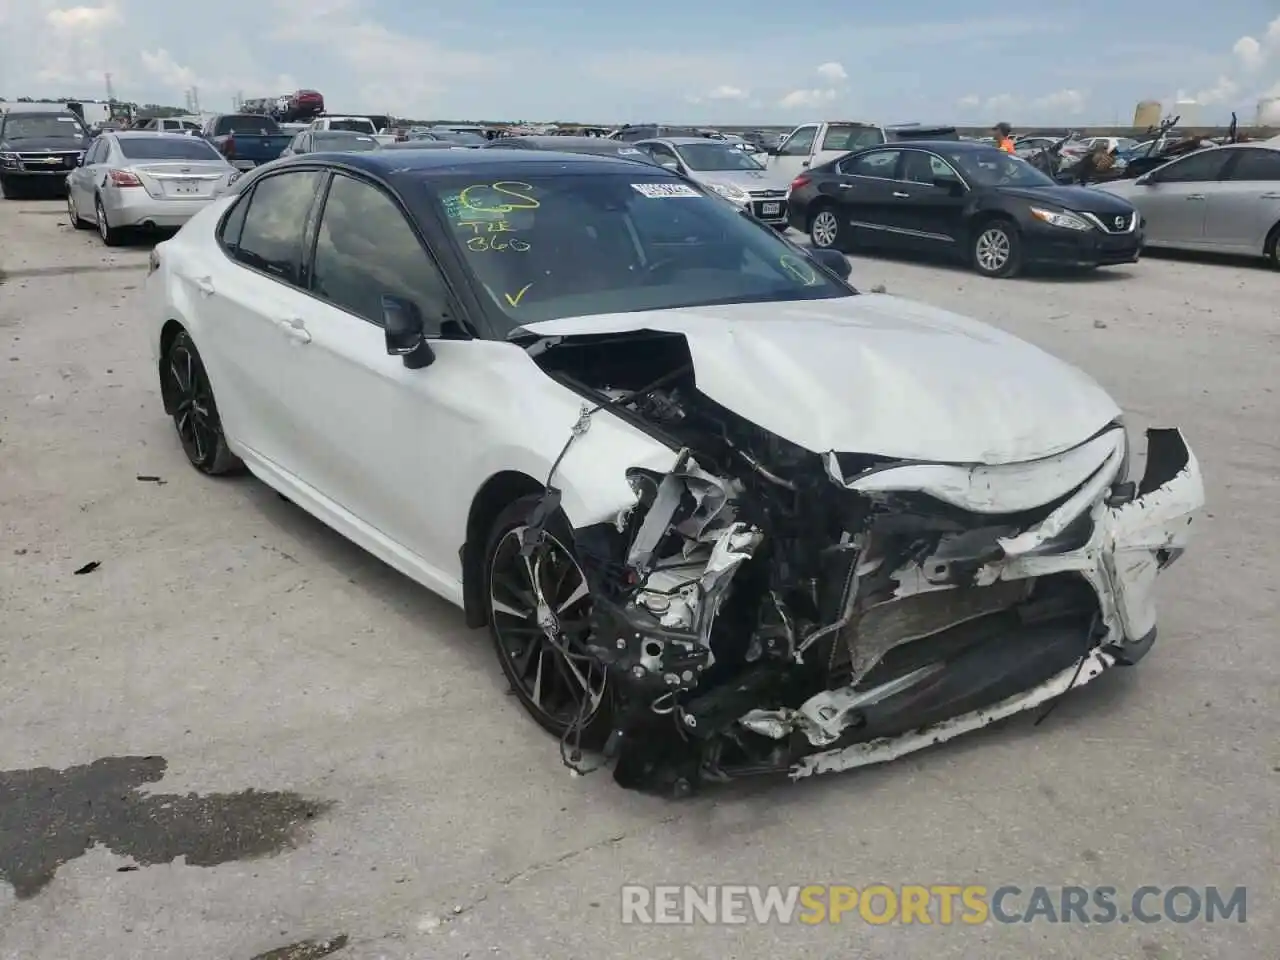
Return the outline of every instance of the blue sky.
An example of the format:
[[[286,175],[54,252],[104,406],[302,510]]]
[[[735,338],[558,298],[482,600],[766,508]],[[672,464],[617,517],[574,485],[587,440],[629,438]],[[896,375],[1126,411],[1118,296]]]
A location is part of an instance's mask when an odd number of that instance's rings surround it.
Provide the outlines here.
[[[104,72],[112,73],[117,97],[182,105],[186,88],[197,87],[204,109],[229,109],[234,95],[270,96],[304,86],[322,90],[331,109],[432,117],[610,122],[789,123],[818,118],[984,123],[1003,118],[1024,129],[1036,124],[1129,122],[1138,99],[1198,98],[1204,122],[1226,122],[1232,108],[1249,120],[1259,95],[1280,92],[1280,9],[1275,0],[1223,0],[1215,6],[1192,0],[1092,0],[1038,5],[976,0],[959,5],[935,0],[898,4],[860,4],[831,0],[785,3],[774,0],[650,0],[590,7],[561,0],[225,0],[184,3],[162,0],[0,0],[0,96],[102,96]]]

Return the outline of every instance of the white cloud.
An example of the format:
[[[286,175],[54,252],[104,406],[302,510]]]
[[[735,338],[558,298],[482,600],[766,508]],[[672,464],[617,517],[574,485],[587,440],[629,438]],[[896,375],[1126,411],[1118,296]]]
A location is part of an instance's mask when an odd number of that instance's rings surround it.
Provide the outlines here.
[[[960,109],[969,110],[979,107],[982,101],[978,95],[974,94],[969,94],[962,97],[957,101],[957,105]]]
[[[749,98],[749,93],[737,87],[730,85],[722,85],[715,88],[706,94],[706,99],[719,101],[730,100],[745,100]]]
[[[989,113],[994,114],[1013,109],[1018,105],[1018,99],[1013,95],[1009,93],[1001,93],[988,98],[983,105],[984,110]]]
[[[1212,105],[1224,103],[1237,96],[1240,90],[1239,84],[1231,78],[1226,76],[1221,76],[1213,86],[1200,91],[1192,98],[1198,103],[1204,105]]]
[[[822,77],[828,84],[836,84],[849,79],[844,67],[840,63],[832,61],[821,64],[816,69],[816,73]]]
[[[77,6],[64,9],[56,8],[47,11],[45,17],[46,23],[56,31],[77,33],[98,31],[110,24],[121,22],[120,9],[113,3],[107,3],[100,7],[86,6]]]
[[[1039,109],[1059,114],[1079,115],[1083,112],[1086,100],[1085,93],[1077,89],[1065,89],[1047,95],[1036,100],[1033,105]]]
[[[793,109],[816,106],[833,101],[837,95],[835,90],[828,88],[823,89],[816,88],[812,89],[800,89],[794,90],[782,97],[779,102],[779,106],[789,109]]]
[[[1242,36],[1235,44],[1232,49],[1234,55],[1244,69],[1250,71],[1255,71],[1261,67],[1265,61],[1266,57],[1262,44],[1251,36]]]
[[[143,67],[160,85],[169,90],[183,90],[201,85],[199,78],[191,68],[177,63],[167,49],[160,48],[154,51],[141,51],[140,56]]]

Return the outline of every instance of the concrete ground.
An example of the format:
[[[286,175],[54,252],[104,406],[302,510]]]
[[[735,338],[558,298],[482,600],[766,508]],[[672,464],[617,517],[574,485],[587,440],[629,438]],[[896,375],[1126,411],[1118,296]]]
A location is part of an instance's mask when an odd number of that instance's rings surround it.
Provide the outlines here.
[[[1199,540],[1163,580],[1161,636],[1150,658],[1067,697],[1040,727],[1026,716],[887,766],[794,784],[740,784],[679,803],[619,791],[607,774],[570,778],[551,743],[508,696],[485,635],[464,629],[459,613],[342,540],[252,478],[209,480],[189,468],[160,405],[138,308],[147,246],[112,251],[68,226],[60,201],[0,202],[0,775],[0,958],[63,960],[72,957],[246,960],[305,940],[330,941],[268,955],[352,960],[485,957],[570,960],[635,957],[906,960],[1064,958],[1261,960],[1280,951],[1280,647],[1280,377],[1280,276],[1248,263],[1159,258],[1085,277],[992,282],[943,265],[857,258],[853,279],[990,320],[1084,367],[1116,395],[1137,425],[1183,426],[1206,471],[1209,501]],[[619,886],[636,883],[1107,885],[1126,895],[1142,885],[1248,887],[1247,922],[886,926],[621,926]]]

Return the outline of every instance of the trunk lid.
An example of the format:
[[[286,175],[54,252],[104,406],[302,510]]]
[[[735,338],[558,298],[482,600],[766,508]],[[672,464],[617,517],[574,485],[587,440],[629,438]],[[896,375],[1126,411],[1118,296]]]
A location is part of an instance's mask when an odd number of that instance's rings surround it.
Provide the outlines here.
[[[148,194],[158,199],[190,200],[212,197],[215,186],[224,179],[229,171],[225,162],[205,161],[162,160],[136,163],[127,169],[138,177]]]

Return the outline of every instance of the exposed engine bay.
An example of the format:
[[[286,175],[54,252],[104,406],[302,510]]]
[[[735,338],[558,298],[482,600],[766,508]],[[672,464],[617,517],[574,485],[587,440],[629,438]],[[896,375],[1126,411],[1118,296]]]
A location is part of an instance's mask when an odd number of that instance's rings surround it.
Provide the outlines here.
[[[1123,424],[1111,424],[1074,450],[1036,463],[989,467],[888,460],[857,451],[811,452],[769,433],[699,392],[685,338],[643,330],[623,336],[570,337],[534,354],[540,367],[593,402],[569,443],[589,443],[588,416],[620,416],[678,450],[674,468],[664,474],[634,468],[626,476],[636,499],[613,520],[574,529],[575,550],[593,594],[589,651],[608,671],[613,730],[602,750],[621,786],[685,794],[698,783],[780,772],[793,778],[885,760],[1045,702],[1119,664],[1137,662],[1156,637],[1150,583],[1181,552],[1192,512],[1204,499],[1198,467],[1177,430],[1150,431],[1146,475],[1139,484],[1128,480],[1129,448]]]

